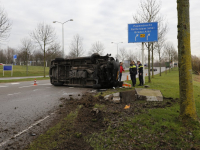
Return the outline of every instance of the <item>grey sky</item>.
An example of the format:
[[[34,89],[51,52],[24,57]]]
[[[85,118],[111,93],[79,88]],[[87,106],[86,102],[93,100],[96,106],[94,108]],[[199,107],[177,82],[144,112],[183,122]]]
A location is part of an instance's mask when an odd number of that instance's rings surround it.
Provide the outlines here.
[[[30,33],[35,29],[38,23],[43,22],[52,25],[55,29],[58,38],[57,39],[61,45],[62,37],[62,27],[60,23],[53,24],[53,21],[65,22],[70,19],[74,19],[74,22],[67,22],[64,26],[65,42],[65,54],[69,53],[69,46],[74,35],[79,34],[83,39],[83,47],[86,52],[85,56],[94,42],[99,41],[103,43],[105,47],[105,53],[111,53],[114,57],[117,53],[117,48],[116,44],[111,44],[111,42],[123,42],[123,44],[119,44],[119,48],[124,47],[128,50],[130,49],[135,52],[140,51],[140,44],[128,43],[127,24],[129,23],[133,23],[132,15],[135,14],[138,8],[139,0],[0,0],[0,5],[4,8],[12,22],[12,28],[9,39],[1,45],[1,49],[9,46],[15,48],[19,47],[23,38],[28,37]],[[177,8],[176,0],[162,0],[161,13],[165,17],[169,27],[169,31],[166,37],[167,41],[173,42],[175,47],[177,48]],[[199,40],[200,31],[198,27],[200,23],[200,0],[191,0],[190,3],[191,36],[191,50],[193,55],[200,56],[199,46],[200,44]]]

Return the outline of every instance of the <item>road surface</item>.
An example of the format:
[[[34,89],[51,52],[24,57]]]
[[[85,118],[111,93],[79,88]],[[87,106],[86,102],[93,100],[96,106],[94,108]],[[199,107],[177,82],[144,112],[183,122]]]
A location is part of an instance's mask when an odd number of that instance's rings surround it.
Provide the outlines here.
[[[0,150],[9,142],[10,138],[17,135],[26,130],[31,126],[37,121],[53,112],[58,108],[61,103],[60,98],[70,96],[68,95],[78,96],[78,94],[82,95],[82,93],[91,89],[87,88],[72,88],[65,86],[61,86],[55,87],[50,84],[49,80],[39,80],[36,86],[33,85],[35,81],[9,83],[0,84]]]

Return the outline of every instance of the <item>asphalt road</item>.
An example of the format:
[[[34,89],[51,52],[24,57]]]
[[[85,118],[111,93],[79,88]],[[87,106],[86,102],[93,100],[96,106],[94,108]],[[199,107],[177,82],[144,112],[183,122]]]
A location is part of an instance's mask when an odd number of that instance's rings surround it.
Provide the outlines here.
[[[36,86],[33,85],[34,81],[11,83],[0,84],[0,150],[8,142],[10,138],[29,128],[31,126],[37,121],[53,112],[58,108],[61,103],[60,98],[70,96],[68,95],[78,96],[78,94],[82,95],[82,93],[87,91],[91,89],[85,88],[72,88],[65,86],[61,86],[55,87],[50,84],[49,80],[39,80]]]

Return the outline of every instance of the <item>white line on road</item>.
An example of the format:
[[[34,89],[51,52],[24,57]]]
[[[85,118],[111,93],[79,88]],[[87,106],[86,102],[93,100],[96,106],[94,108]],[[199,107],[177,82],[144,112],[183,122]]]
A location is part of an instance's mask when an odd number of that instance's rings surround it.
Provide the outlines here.
[[[31,87],[33,86],[21,86],[23,87],[18,87],[20,88]]]
[[[9,94],[8,95],[8,96],[16,94],[20,94],[22,92],[17,92],[19,93]]]
[[[19,136],[27,131],[39,123],[50,117],[50,115],[52,115],[56,113],[51,113],[51,114],[42,119],[39,120],[24,130],[7,139],[3,142],[1,144],[0,142],[0,147],[1,147],[7,143],[14,137],[15,138]]]
[[[7,86],[0,86],[1,87],[9,87]]]
[[[12,84],[21,84],[19,83],[9,83]]]
[[[51,85],[51,83],[46,83],[48,84],[38,84],[41,85]]]

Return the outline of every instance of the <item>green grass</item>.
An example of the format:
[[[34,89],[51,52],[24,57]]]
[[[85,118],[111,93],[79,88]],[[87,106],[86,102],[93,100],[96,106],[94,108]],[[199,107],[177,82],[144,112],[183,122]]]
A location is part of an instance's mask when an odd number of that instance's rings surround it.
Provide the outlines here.
[[[179,111],[180,107],[178,102],[172,106],[164,108],[149,109],[147,113],[143,113],[139,115],[135,115],[132,117],[127,117],[118,127],[114,129],[109,126],[105,132],[98,133],[94,133],[86,140],[96,149],[133,149],[189,149],[193,147],[200,149],[200,127],[198,122],[191,122],[190,126],[186,126],[181,123],[178,118],[179,116]],[[150,87],[150,89],[156,89],[160,90],[165,97],[171,97],[175,99],[179,97],[179,89],[178,70],[174,69],[166,74],[162,72],[162,76],[157,75],[153,78],[151,83],[147,83]],[[200,87],[200,82],[193,81],[194,89],[194,94],[196,105],[197,111],[197,115],[200,116],[200,93],[199,95]],[[132,81],[127,81],[130,83]]]
[[[44,74],[44,67],[42,66],[28,66],[28,76],[43,76]],[[23,66],[13,65],[13,77],[20,77],[27,76],[26,73],[26,66]],[[11,71],[4,71],[4,77],[11,77]],[[4,66],[0,65],[0,77],[3,77],[3,67]],[[46,67],[45,70],[46,75],[50,74],[49,73],[49,67]]]
[[[154,78],[151,78],[151,83],[148,83],[148,77],[145,77],[145,81],[146,81],[145,85],[149,85],[150,87],[150,89],[155,89],[160,90],[164,97],[171,97],[175,99],[175,98],[179,98],[179,81],[178,68],[174,68],[174,69],[169,72],[168,70],[167,75],[164,71],[161,76],[157,75],[154,76]],[[198,116],[200,117],[200,92],[199,94],[200,88],[200,82],[194,81],[193,82],[194,95],[197,111]],[[141,88],[141,87],[136,84],[136,88]],[[131,80],[127,81],[127,82],[131,84],[132,82]],[[196,75],[193,75],[193,79],[195,77]],[[139,83],[139,81],[137,78],[137,83]]]
[[[46,133],[39,136],[35,141],[30,144],[29,148],[26,149],[31,150],[49,150],[55,148],[60,144],[63,142],[65,142],[67,138],[71,138],[72,133],[71,133],[73,129],[73,125],[74,121],[78,114],[78,110],[82,107],[81,106],[77,106],[79,107],[74,111],[73,111],[69,114],[66,117],[53,127],[50,128]],[[56,137],[56,141],[55,139]],[[63,134],[64,133],[66,134]]]

